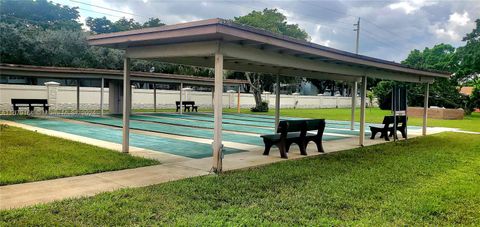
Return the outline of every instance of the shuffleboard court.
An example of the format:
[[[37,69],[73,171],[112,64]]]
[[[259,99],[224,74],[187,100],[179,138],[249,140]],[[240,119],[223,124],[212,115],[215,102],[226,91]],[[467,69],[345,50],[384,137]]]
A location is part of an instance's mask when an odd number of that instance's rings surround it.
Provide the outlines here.
[[[159,123],[176,125],[183,126],[198,128],[213,129],[214,124],[211,122],[202,121],[198,121],[191,119],[187,119],[181,120],[157,116],[143,115],[131,115],[131,120],[136,120],[140,121],[153,122]],[[244,125],[245,126],[240,126],[229,124],[223,124],[223,130],[249,133],[264,134],[273,133],[273,127],[269,129],[270,128],[264,128],[248,126]],[[116,116],[119,117],[121,116]]]
[[[132,120],[130,123],[130,128],[133,129],[155,132],[170,134],[184,136],[211,139],[213,138],[213,130],[188,127],[172,125],[168,125],[156,123],[150,123]],[[254,136],[235,134],[226,132],[222,132],[222,136],[225,141],[227,141],[248,144],[252,145],[263,146],[262,140],[258,136]],[[104,125],[119,127],[123,126],[122,120],[116,118],[94,117],[79,117],[77,118],[69,118],[75,120]]]
[[[165,117],[176,118],[185,119],[189,119],[201,121],[214,122],[214,120],[213,115],[199,115],[185,114],[179,115],[181,114],[161,113],[145,113],[144,115],[160,116]],[[225,119],[222,119],[222,123],[227,124],[244,125],[248,126],[267,127],[274,127],[273,123],[263,122],[254,122],[242,120],[228,119],[223,118]]]
[[[191,141],[174,139],[140,134],[130,132],[130,144],[136,147],[173,154],[191,158],[201,158],[210,157],[212,153],[212,149],[210,144],[199,143]],[[57,119],[35,119],[15,120],[16,122],[41,128],[63,132],[95,139],[116,143],[122,143],[122,130],[118,129],[110,128],[99,126],[93,127],[88,125],[62,121]],[[232,148],[224,148],[224,152],[227,154],[246,152],[243,150]]]

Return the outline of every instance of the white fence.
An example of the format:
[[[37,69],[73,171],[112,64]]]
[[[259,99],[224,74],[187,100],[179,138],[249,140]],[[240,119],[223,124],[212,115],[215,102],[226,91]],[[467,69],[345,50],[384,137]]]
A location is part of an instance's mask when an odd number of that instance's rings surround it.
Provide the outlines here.
[[[73,110],[77,108],[76,87],[72,86],[60,86],[56,89],[52,89],[48,91],[46,86],[18,85],[14,85],[0,84],[0,110],[11,110],[11,98],[25,98],[48,99],[52,109],[63,110]],[[297,108],[350,108],[351,104],[351,97],[317,96],[307,96],[281,95],[281,108],[292,108],[296,105]],[[80,108],[83,110],[91,110],[100,109],[100,88],[90,87],[80,87]],[[133,109],[153,109],[153,90],[143,89],[133,89],[132,98]],[[211,108],[212,104],[212,93],[208,92],[184,91],[183,100],[195,101],[200,108]],[[175,102],[179,100],[179,91],[165,90],[157,90],[157,108],[174,108]],[[237,93],[223,93],[223,105],[226,109],[227,107],[236,108],[237,104]],[[252,94],[246,94],[242,93],[240,99],[241,108],[248,108],[254,106],[255,102]],[[268,101],[271,108],[274,108],[275,99],[275,95],[272,94],[268,95],[263,95],[263,98]],[[104,88],[104,108],[108,110],[109,88]],[[360,103],[359,97],[357,97],[357,107]]]

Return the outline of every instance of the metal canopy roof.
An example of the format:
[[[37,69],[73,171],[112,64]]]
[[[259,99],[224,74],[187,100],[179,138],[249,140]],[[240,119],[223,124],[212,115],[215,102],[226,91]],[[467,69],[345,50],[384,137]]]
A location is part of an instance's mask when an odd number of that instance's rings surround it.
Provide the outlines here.
[[[435,77],[448,78],[450,73],[414,69],[397,63],[375,58],[359,55],[280,35],[247,26],[237,24],[227,20],[219,19],[205,20],[166,26],[113,33],[95,35],[88,38],[89,44],[126,50],[127,57],[149,59],[157,59],[164,62],[207,67],[214,67],[214,53],[221,52],[224,56],[224,69],[249,72],[256,72],[334,80],[357,81],[363,76],[401,81],[416,82],[432,82]]]
[[[0,64],[0,75],[24,76],[37,77],[62,78],[83,79],[101,79],[102,77],[106,79],[123,80],[123,70],[114,70],[102,69],[84,68],[54,67],[25,65],[7,64]],[[131,76],[132,80],[137,81],[155,82],[164,83],[179,83],[181,82],[185,84],[196,85],[202,85],[213,86],[214,82],[214,78],[192,76],[160,73],[136,72],[132,71]],[[248,83],[248,81],[231,79],[225,79],[225,85],[239,85]]]

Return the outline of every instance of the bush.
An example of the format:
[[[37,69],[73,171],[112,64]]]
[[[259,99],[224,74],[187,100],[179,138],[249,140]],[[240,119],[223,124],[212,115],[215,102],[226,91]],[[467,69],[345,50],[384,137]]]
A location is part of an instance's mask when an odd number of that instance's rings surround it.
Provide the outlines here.
[[[251,112],[268,112],[269,109],[268,104],[267,102],[263,101],[262,101],[260,105],[256,106],[251,108]]]

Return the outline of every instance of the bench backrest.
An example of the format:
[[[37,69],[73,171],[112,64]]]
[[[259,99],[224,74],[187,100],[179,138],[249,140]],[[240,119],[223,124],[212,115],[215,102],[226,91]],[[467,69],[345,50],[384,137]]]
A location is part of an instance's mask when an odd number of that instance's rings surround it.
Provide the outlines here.
[[[383,121],[382,124],[384,124],[384,128],[389,128],[389,127],[391,124],[393,128],[394,120],[394,116],[385,116]],[[407,116],[396,116],[396,120],[397,126],[398,127],[400,123],[400,127],[406,127],[407,121]]]
[[[305,136],[307,130],[306,129],[306,124],[305,120],[284,120],[280,121],[278,126],[277,133],[281,133],[281,137],[286,137],[289,132],[301,132],[301,136]]]
[[[326,126],[325,119],[312,119],[310,120],[305,120],[306,122],[306,130],[309,131],[313,130],[317,130],[317,135],[315,136],[322,137]]]
[[[19,104],[40,104],[44,105],[48,104],[48,100],[46,99],[11,99],[11,103],[14,105]]]
[[[195,105],[195,102],[193,101],[182,101],[182,105]],[[176,105],[179,106],[180,105],[180,101],[176,101]]]

